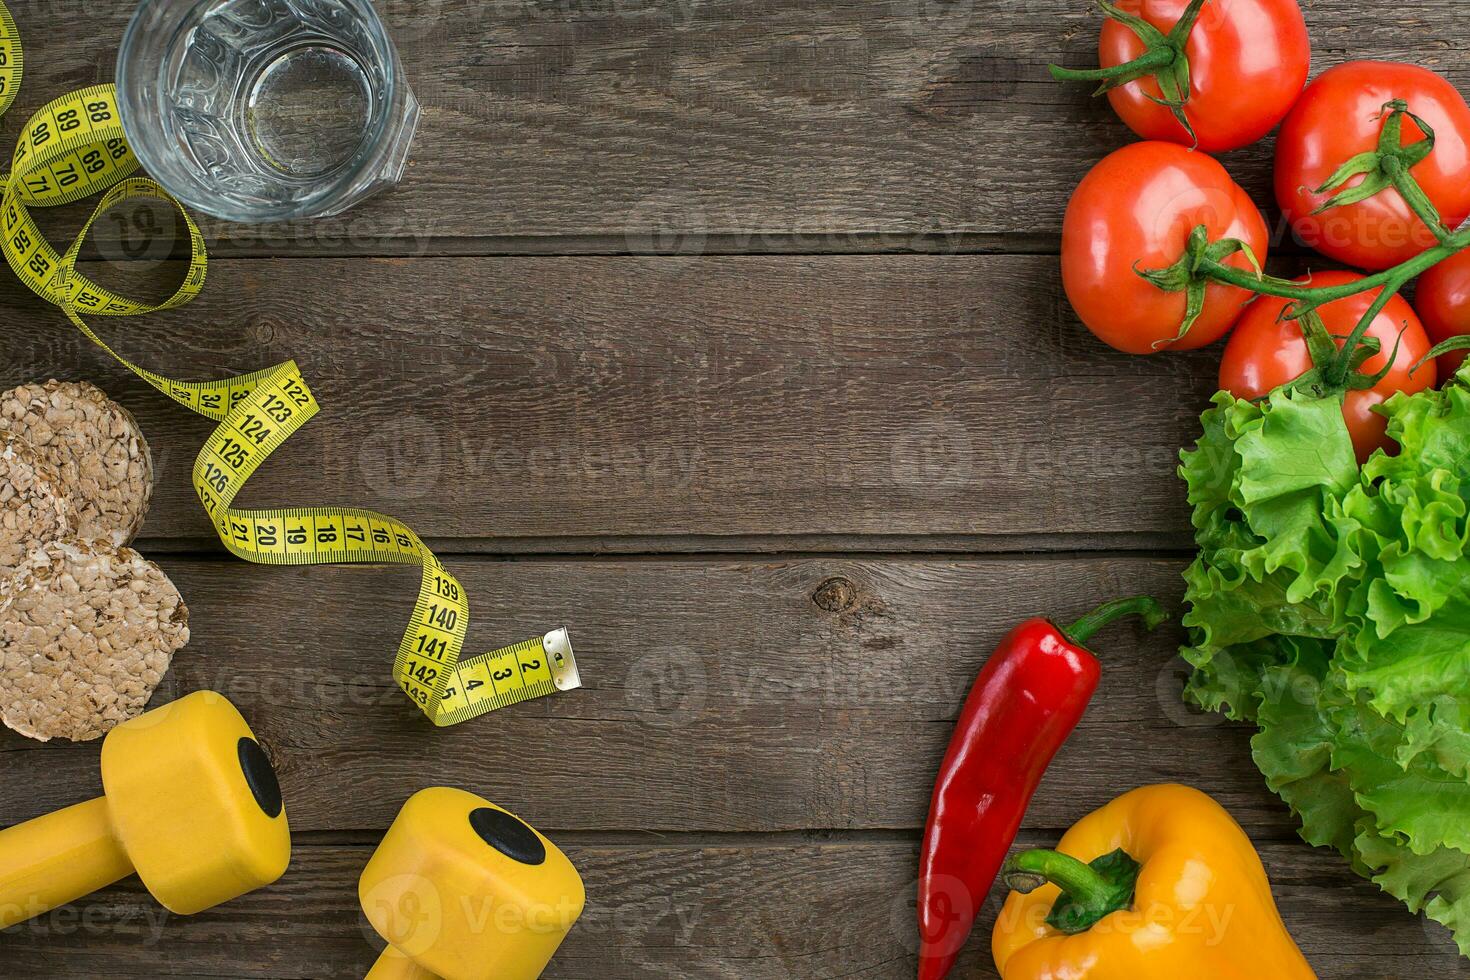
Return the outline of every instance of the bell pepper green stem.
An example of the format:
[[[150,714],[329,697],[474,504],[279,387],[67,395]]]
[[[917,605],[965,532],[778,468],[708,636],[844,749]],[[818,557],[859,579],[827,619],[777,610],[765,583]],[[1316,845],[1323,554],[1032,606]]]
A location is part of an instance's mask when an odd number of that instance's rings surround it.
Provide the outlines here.
[[[1076,935],[1087,931],[1109,915],[1133,907],[1137,882],[1142,866],[1123,850],[1117,850],[1088,864],[1067,855],[1051,850],[1037,849],[1019,853],[1007,861],[1002,873],[1007,886],[1025,895],[1047,883],[1057,885],[1061,891],[1047,918],[1047,924],[1067,935]]]
[[[1008,861],[1004,873],[1007,886],[1027,894],[1046,883],[1054,884],[1080,902],[1085,903],[1105,898],[1112,889],[1107,879],[1084,862],[1056,851],[1041,849],[1020,852]]]
[[[1070,640],[1079,646],[1084,645],[1099,630],[1125,616],[1136,615],[1142,617],[1147,628],[1152,630],[1167,620],[1167,614],[1159,602],[1147,595],[1117,600],[1105,604],[1084,616],[1068,628],[1063,631]]]

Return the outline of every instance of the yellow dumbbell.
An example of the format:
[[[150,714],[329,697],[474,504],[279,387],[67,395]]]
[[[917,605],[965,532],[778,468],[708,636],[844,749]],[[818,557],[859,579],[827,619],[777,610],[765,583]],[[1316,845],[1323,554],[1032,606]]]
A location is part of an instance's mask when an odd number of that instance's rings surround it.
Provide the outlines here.
[[[581,878],[561,849],[514,815],[466,791],[431,787],[410,797],[361,875],[358,895],[368,920],[389,946],[367,976],[367,980],[531,980],[538,978],[583,910],[585,895]]]
[[[21,922],[86,895],[136,872],[155,898],[171,912],[188,915],[200,912],[275,881],[286,871],[290,853],[289,831],[276,776],[245,720],[229,701],[214,692],[198,692],[124,723],[109,733],[101,750],[101,770],[105,796],[0,832],[0,929]]]

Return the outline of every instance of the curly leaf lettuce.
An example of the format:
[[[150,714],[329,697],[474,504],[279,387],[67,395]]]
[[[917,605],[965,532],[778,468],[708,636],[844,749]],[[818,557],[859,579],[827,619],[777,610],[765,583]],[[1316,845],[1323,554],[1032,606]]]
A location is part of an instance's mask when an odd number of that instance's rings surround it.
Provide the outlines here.
[[[1182,654],[1194,669],[1185,695],[1200,706],[1257,724],[1252,754],[1270,786],[1302,820],[1302,837],[1314,845],[1333,847],[1386,892],[1451,929],[1463,954],[1470,956],[1470,386],[1469,369],[1445,390],[1395,396],[1383,407],[1398,453],[1377,455],[1360,469],[1337,402],[1279,390],[1263,403],[1248,403],[1221,392],[1203,417],[1203,436],[1181,459],[1200,557],[1186,571],[1189,641]]]

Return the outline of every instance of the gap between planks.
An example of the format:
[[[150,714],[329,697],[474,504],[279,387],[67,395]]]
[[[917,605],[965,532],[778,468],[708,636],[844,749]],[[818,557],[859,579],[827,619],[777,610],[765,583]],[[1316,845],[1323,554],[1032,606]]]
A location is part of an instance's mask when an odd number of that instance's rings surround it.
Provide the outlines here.
[[[546,536],[490,538],[424,538],[425,542],[440,558],[528,560],[682,560],[746,558],[767,559],[882,559],[887,558],[984,561],[1019,558],[1068,560],[1130,556],[1148,559],[1192,559],[1193,547],[1180,547],[1180,535],[1168,533],[1129,532],[1089,534],[945,535],[735,535]],[[143,553],[203,559],[230,557],[215,539],[199,537],[144,537],[137,539],[132,546]]]
[[[211,261],[270,260],[289,258],[481,258],[664,257],[678,259],[784,255],[795,257],[921,255],[1057,255],[1060,251],[1060,238],[1044,234],[856,232],[839,231],[798,234],[753,231],[702,235],[696,251],[680,245],[670,249],[633,246],[630,235],[466,236],[404,236],[376,238],[362,245],[323,242],[306,233],[299,238],[267,236],[267,241],[209,240],[206,247]],[[189,259],[188,242],[175,241],[169,254],[161,256],[151,251],[135,254],[102,238],[103,248],[94,234],[80,251],[80,261],[106,261],[125,265],[132,262],[185,261]],[[61,252],[71,246],[71,239],[51,242]]]
[[[918,829],[808,829],[787,831],[675,832],[623,830],[606,831],[537,827],[543,834],[560,845],[576,847],[624,847],[642,849],[668,848],[673,849],[738,849],[890,845],[920,847],[922,832]],[[292,847],[353,847],[376,848],[382,839],[384,829],[320,830],[292,833]],[[1018,834],[1016,840],[1024,846],[1039,846],[1060,836],[1069,828],[1027,825]],[[1250,837],[1255,844],[1302,844],[1300,836],[1290,833],[1254,832]]]
[[[963,233],[848,232],[834,231],[805,234],[769,233],[758,231],[709,234],[700,238],[697,248],[679,244],[669,249],[631,246],[632,235],[465,236],[383,237],[362,246],[316,241],[309,236],[273,238],[266,242],[224,240],[208,242],[209,257],[214,261],[297,258],[482,258],[665,257],[678,260],[748,256],[788,256],[797,257],[934,255],[945,256],[1013,256],[1060,255],[1060,237],[1043,233]],[[105,255],[91,239],[80,252],[81,261],[158,262],[157,254],[130,256],[125,249],[109,248]],[[1272,258],[1302,258],[1315,254],[1293,242],[1275,243]],[[186,243],[177,243],[166,259],[188,260]],[[59,240],[53,244],[64,251],[72,242]]]

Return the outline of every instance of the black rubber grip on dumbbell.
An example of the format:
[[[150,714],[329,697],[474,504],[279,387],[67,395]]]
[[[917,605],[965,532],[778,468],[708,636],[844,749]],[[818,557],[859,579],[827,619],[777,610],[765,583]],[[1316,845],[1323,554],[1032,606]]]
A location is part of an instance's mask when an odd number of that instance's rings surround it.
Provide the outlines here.
[[[246,781],[259,806],[266,815],[273,819],[279,816],[283,809],[283,800],[278,780],[268,757],[260,745],[253,739],[241,738],[238,745],[239,762]]]
[[[470,814],[469,821],[476,833],[490,846],[508,858],[526,865],[542,865],[546,859],[546,848],[540,837],[526,824],[511,814],[499,809],[484,807],[475,810]]]

